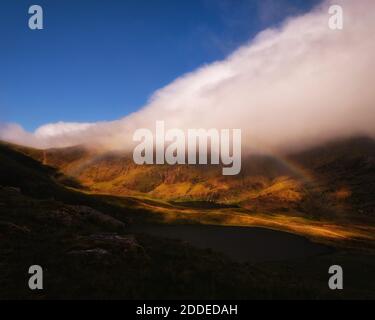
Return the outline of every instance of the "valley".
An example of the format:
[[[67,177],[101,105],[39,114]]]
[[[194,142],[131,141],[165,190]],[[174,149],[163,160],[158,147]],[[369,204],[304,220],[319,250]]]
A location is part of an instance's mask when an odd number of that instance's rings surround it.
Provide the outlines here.
[[[121,152],[102,152],[82,146],[62,149],[52,149],[43,151],[23,150],[25,154],[29,155],[40,161],[61,171],[64,175],[62,183],[88,194],[116,196],[110,200],[117,206],[127,206],[129,201],[133,207],[152,213],[148,219],[160,222],[182,222],[239,226],[260,226],[295,233],[319,242],[330,243],[336,246],[347,245],[361,247],[363,242],[367,242],[369,247],[373,247],[375,219],[375,141],[364,137],[354,137],[333,142],[302,152],[281,157],[253,155],[244,159],[242,171],[239,176],[227,177],[221,175],[221,167],[213,165],[207,166],[196,165],[186,166],[162,166],[158,165],[138,166],[132,162],[131,155]]]
[[[206,298],[210,299],[227,298],[310,298],[373,298],[374,285],[366,279],[372,279],[375,268],[374,241],[374,141],[363,138],[357,138],[324,146],[296,155],[291,155],[287,163],[273,157],[260,157],[245,161],[242,176],[228,178],[220,175],[220,168],[214,166],[172,167],[136,166],[129,161],[128,155],[119,153],[102,153],[85,147],[39,150],[4,143],[0,145],[0,298],[83,298]],[[42,294],[29,291],[25,286],[25,269],[32,264],[42,264],[47,270],[45,280],[49,287]],[[328,267],[334,264],[342,265],[349,275],[343,292],[332,292],[327,288]]]

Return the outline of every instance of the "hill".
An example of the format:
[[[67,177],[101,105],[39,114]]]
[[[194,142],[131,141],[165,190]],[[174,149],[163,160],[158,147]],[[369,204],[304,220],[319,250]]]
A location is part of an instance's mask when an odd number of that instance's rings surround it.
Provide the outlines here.
[[[366,280],[372,278],[375,267],[374,255],[362,253],[366,241],[359,241],[363,249],[339,249],[327,255],[314,257],[304,260],[255,264],[237,263],[218,253],[193,247],[185,242],[130,232],[127,226],[132,223],[152,221],[151,217],[162,217],[172,213],[180,218],[185,215],[191,224],[195,218],[198,223],[203,216],[208,223],[220,223],[220,219],[227,216],[256,219],[270,223],[280,223],[280,217],[272,214],[259,216],[244,208],[210,202],[202,210],[201,203],[169,202],[142,197],[119,197],[92,193],[80,185],[79,175],[68,178],[61,172],[76,169],[81,165],[86,173],[90,166],[83,164],[93,160],[91,152],[80,147],[58,150],[38,150],[0,143],[0,299],[121,298],[133,299],[148,298],[152,299],[169,298],[193,299],[278,298],[318,298],[373,297],[374,286]],[[327,290],[325,274],[327,266],[337,263],[350,269],[353,282],[343,294]],[[41,292],[30,291],[26,286],[28,265],[38,264],[44,267],[46,288]],[[273,158],[267,166],[273,170],[262,168],[265,181],[271,181],[271,190],[263,196],[268,198],[281,192],[276,181],[280,181],[279,175],[288,173],[287,167],[275,165]],[[107,161],[118,164],[112,170],[120,170],[121,157],[117,154],[96,156],[94,162]],[[197,166],[194,171],[195,175],[214,180],[217,176],[213,167],[206,172]],[[172,184],[188,178],[180,173],[181,168],[173,168],[170,180],[161,181]],[[320,227],[300,219],[298,232],[308,234],[306,228],[311,224],[313,231]],[[60,163],[61,171],[45,164],[50,161],[52,152]],[[317,164],[321,174],[328,178],[332,168],[326,171],[326,160]],[[102,166],[97,178],[112,177],[115,171],[106,172]],[[65,181],[75,182],[75,188],[64,186]],[[304,180],[291,174],[286,179]],[[292,225],[296,221],[288,220],[284,225]],[[250,174],[238,180],[257,176]],[[357,169],[362,172],[362,161]],[[288,191],[291,187],[282,182]],[[247,220],[237,220],[245,224]]]
[[[375,190],[375,142],[371,138],[358,137],[333,142],[296,154],[289,154],[282,157],[254,155],[243,158],[241,174],[234,176],[222,176],[219,166],[201,166],[197,165],[181,166],[156,165],[140,166],[134,164],[131,155],[119,152],[101,152],[80,146],[62,149],[53,149],[41,151],[43,155],[25,152],[46,164],[55,168],[62,172],[69,183],[74,186],[74,181],[90,192],[123,196],[139,196],[181,203],[208,203],[243,207],[249,210],[273,213],[278,212],[309,216],[316,218],[322,217],[350,216],[356,219],[363,217],[375,217],[375,201],[372,195]]]

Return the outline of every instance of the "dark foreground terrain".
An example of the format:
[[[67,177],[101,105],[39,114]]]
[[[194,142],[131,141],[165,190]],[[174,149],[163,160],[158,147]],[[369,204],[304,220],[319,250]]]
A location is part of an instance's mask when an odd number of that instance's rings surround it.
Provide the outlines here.
[[[335,249],[306,256],[290,257],[286,260],[241,262],[215,250],[196,247],[186,241],[147,234],[132,229],[131,225],[149,221],[150,213],[134,199],[123,199],[126,205],[118,206],[113,197],[85,194],[64,186],[60,183],[68,179],[55,170],[40,163],[6,145],[0,145],[0,299],[97,299],[101,298],[148,299],[180,299],[184,298],[205,299],[252,299],[296,298],[318,299],[375,298],[375,257],[371,250]],[[344,270],[344,291],[331,291],[328,287],[328,267],[334,264],[340,264]],[[28,267],[35,264],[42,265],[44,272],[44,291],[31,291],[28,287]],[[77,181],[69,181],[69,185],[76,185]]]
[[[332,252],[332,248],[312,242],[303,237],[288,233],[269,229],[249,227],[225,226],[206,225],[192,224],[188,225],[184,224],[145,224],[141,225],[131,225],[129,228],[130,232],[137,234],[148,234],[169,239],[176,239],[188,242],[198,248],[207,249],[212,249],[217,252],[221,253],[235,261],[255,263],[259,262],[280,261],[295,259],[307,258],[313,256],[326,254]]]

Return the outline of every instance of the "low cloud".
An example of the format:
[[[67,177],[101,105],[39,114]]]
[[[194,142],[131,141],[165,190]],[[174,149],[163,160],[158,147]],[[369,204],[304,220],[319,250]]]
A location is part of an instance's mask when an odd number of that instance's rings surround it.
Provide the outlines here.
[[[0,139],[36,147],[61,147],[79,144],[94,144],[109,148],[125,148],[130,146],[133,132],[139,128],[154,128],[155,120],[164,120],[169,128],[218,128],[242,128],[243,142],[244,147],[271,151],[306,147],[335,138],[361,134],[375,137],[375,92],[373,88],[375,81],[375,2],[371,0],[336,0],[326,1],[312,12],[286,21],[280,28],[263,30],[255,39],[239,48],[224,60],[204,66],[193,72],[186,74],[154,93],[147,105],[137,112],[117,121],[91,124],[69,123],[48,124],[31,133],[26,132],[17,124],[8,124],[0,126]],[[340,4],[344,10],[344,30],[331,30],[328,26],[328,7],[332,4]]]

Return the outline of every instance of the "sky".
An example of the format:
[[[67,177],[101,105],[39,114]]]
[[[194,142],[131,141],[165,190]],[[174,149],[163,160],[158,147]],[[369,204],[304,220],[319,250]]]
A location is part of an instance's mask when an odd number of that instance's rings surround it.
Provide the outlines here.
[[[30,133],[45,124],[60,122],[81,122],[86,123],[117,120],[145,106],[155,91],[166,86],[178,77],[202,67],[224,59],[239,47],[248,43],[262,30],[280,25],[286,18],[294,17],[309,11],[321,1],[315,0],[193,0],[186,1],[170,0],[125,0],[121,1],[87,0],[50,0],[46,1],[2,0],[0,14],[0,123],[17,123]],[[33,4],[40,4],[44,11],[44,30],[30,30],[28,26],[28,7]]]
[[[63,147],[85,144],[106,150],[134,150],[134,133],[138,129],[155,130],[156,121],[164,121],[166,129],[240,129],[242,133],[242,151],[278,154],[304,149],[333,140],[357,136],[375,137],[375,72],[375,0],[325,0],[311,8],[298,6],[298,2],[241,2],[243,7],[233,6],[234,2],[206,0],[185,4],[185,8],[176,5],[143,9],[139,1],[133,12],[128,8],[129,21],[133,21],[131,32],[117,32],[124,21],[122,8],[104,8],[100,14],[105,16],[100,20],[98,4],[88,13],[84,10],[70,13],[70,20],[62,16],[52,20],[51,31],[47,31],[49,23],[46,15],[46,29],[30,34],[37,39],[32,47],[22,47],[25,31],[2,38],[12,45],[0,51],[3,63],[0,84],[0,105],[6,118],[0,124],[0,140],[40,148]],[[106,16],[113,18],[109,24],[116,33],[107,33]],[[343,29],[332,27],[332,21],[342,20]],[[136,16],[143,18],[147,23],[140,23]],[[71,29],[72,20],[77,28]]]

